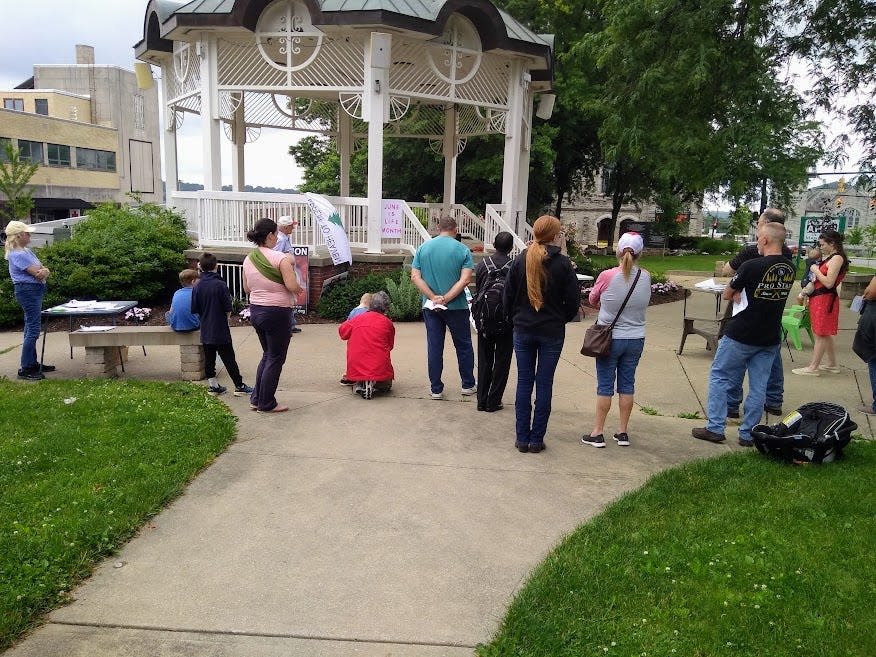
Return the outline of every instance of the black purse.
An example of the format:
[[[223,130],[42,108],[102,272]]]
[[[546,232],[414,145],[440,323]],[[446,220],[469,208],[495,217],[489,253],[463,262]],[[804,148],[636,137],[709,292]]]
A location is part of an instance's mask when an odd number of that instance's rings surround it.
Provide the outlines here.
[[[639,279],[641,272],[640,268],[619,310],[610,325],[602,325],[595,323],[586,329],[581,354],[597,358],[606,356],[610,353],[612,340],[612,331],[620,315],[623,311]]]

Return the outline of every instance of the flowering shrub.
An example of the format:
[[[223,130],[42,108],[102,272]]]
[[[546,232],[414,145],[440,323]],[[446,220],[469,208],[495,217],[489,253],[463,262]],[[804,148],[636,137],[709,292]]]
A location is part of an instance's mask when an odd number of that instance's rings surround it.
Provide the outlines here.
[[[242,321],[250,321],[250,306],[246,306],[241,310],[239,311],[238,315]]]
[[[654,283],[651,286],[651,290],[652,294],[671,294],[676,292],[679,290],[679,286],[675,282],[670,280],[670,281]]]
[[[152,312],[151,308],[145,308],[135,307],[125,312],[125,319],[130,320],[138,321],[142,322],[148,320]]]

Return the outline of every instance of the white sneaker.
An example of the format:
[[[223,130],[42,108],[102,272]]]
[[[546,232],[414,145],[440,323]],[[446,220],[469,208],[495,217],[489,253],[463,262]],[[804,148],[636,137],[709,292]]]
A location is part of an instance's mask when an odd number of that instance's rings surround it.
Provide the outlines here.
[[[469,396],[473,395],[477,393],[477,387],[476,385],[469,388],[462,388],[460,393],[464,396]]]
[[[430,391],[430,395],[431,399],[436,400],[443,400],[443,391],[441,392],[435,393]]]

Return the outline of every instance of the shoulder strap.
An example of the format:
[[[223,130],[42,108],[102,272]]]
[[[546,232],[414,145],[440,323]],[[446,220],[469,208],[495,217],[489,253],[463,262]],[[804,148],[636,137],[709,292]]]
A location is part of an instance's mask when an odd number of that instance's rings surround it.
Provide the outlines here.
[[[640,276],[641,272],[641,267],[637,272],[637,273],[620,308],[617,313],[610,325],[610,328],[613,329],[620,315],[623,311],[632,293],[635,288]]]

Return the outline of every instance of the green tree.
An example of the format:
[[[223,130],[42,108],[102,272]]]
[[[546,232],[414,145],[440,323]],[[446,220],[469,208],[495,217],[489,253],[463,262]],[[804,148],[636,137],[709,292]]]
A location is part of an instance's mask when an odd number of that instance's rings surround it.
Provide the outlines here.
[[[863,155],[857,163],[861,170],[873,171],[876,167],[876,4],[871,0],[786,0],[781,7],[786,19],[785,46],[790,57],[803,57],[807,63],[811,83],[810,93],[815,105],[833,115],[847,120],[859,138]],[[845,160],[845,149],[850,145],[850,135],[842,134],[833,145],[832,160],[837,162]],[[851,99],[847,105],[842,102],[843,98]]]
[[[21,219],[29,220],[34,204],[32,197],[32,191],[27,186],[29,182],[38,169],[38,164],[22,159],[19,151],[8,142],[3,144],[4,157],[0,163],[0,192],[4,193],[8,200],[7,212],[10,220]]]

